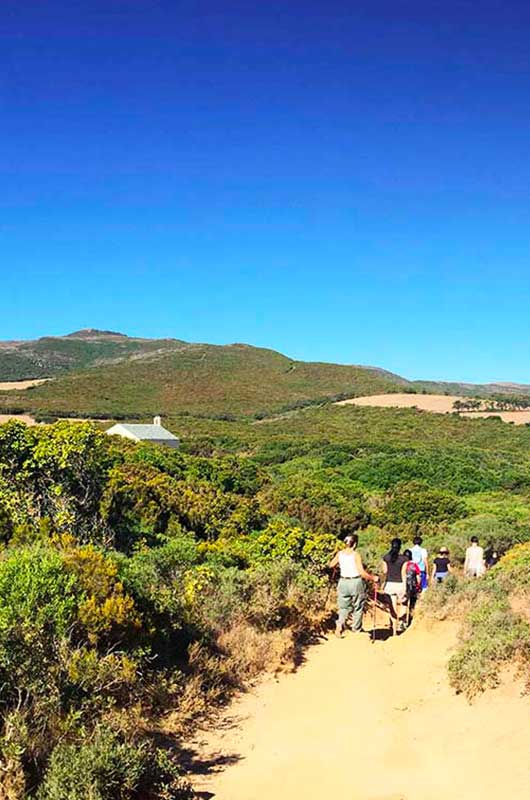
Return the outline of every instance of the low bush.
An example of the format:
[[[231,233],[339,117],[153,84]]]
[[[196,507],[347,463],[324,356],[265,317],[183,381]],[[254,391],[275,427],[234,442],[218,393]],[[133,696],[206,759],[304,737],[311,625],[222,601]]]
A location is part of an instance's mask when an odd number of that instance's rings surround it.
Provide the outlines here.
[[[193,791],[181,777],[175,762],[166,751],[141,743],[128,742],[112,731],[97,727],[89,740],[78,743],[59,744],[53,751],[41,786],[34,800],[123,800],[135,800],[140,797],[144,800],[193,800]]]

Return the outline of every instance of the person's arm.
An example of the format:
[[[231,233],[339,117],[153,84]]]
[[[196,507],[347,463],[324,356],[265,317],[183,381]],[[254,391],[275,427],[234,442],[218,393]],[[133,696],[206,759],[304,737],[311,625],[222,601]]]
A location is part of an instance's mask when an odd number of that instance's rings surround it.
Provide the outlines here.
[[[466,550],[464,566],[463,568],[465,574],[466,573],[468,569],[469,556],[469,552],[470,548],[467,548]]]
[[[361,578],[374,582],[378,582],[380,578],[366,571],[363,564],[360,554],[356,551],[354,556],[359,573]]]
[[[404,584],[406,584],[407,576],[407,569],[408,563],[409,562],[405,561],[402,566],[401,573],[401,579]]]
[[[424,558],[425,568],[426,582],[428,586],[429,580],[429,558],[427,550],[425,550]]]
[[[388,567],[387,562],[383,560],[381,563],[382,567],[383,577],[382,579],[384,585],[387,581]]]
[[[434,561],[432,571],[431,580],[434,581],[436,573],[436,564]]]
[[[331,569],[333,569],[338,566],[339,562],[339,552],[337,552],[327,566]]]
[[[447,566],[447,570],[450,574],[451,573],[453,572],[452,568],[451,563],[452,562],[448,561]]]

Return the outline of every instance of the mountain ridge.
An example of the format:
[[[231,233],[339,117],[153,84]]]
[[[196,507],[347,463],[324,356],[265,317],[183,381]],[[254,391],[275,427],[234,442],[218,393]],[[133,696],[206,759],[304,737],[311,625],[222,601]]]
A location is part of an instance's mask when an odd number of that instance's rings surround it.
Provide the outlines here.
[[[287,410],[364,395],[401,392],[487,397],[494,394],[530,395],[530,385],[508,383],[472,384],[454,382],[410,380],[380,367],[324,362],[300,361],[272,349],[239,342],[225,345],[189,342],[173,338],[155,339],[132,337],[115,331],[87,328],[61,336],[48,336],[20,342],[0,342],[0,382],[49,378],[48,382],[24,390],[0,392],[0,408],[56,416],[147,416],[153,413],[172,415],[183,414],[226,418],[249,417],[261,418]]]

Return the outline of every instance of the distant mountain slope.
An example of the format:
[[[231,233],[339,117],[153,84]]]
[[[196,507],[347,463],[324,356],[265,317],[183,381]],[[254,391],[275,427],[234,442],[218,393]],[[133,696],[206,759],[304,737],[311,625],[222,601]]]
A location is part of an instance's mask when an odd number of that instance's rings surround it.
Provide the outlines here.
[[[530,396],[530,385],[526,384],[508,383],[496,383],[478,384],[455,382],[431,381],[414,381],[408,384],[418,391],[424,391],[429,394],[444,394],[479,397],[480,396],[485,397],[493,395],[519,395]]]
[[[172,415],[185,413],[204,416],[265,417],[297,407],[355,396],[399,392],[447,393],[457,395],[530,394],[530,387],[513,384],[492,384],[481,386],[470,384],[416,381],[412,382],[380,368],[297,361],[275,351],[243,344],[222,345],[192,344],[176,339],[151,339],[135,338],[111,331],[85,329],[63,337],[46,337],[33,341],[0,343],[0,382],[50,377],[50,382],[25,390],[0,392],[0,412],[28,411],[43,415],[98,416],[102,417],[147,416],[156,413]]]
[[[87,368],[101,364],[137,357],[161,350],[173,349],[183,343],[172,339],[154,340],[128,337],[119,333],[86,329],[61,337],[44,337],[34,341],[0,342],[0,381],[10,381],[57,376],[73,370]]]
[[[135,352],[127,357],[104,362],[86,369],[73,371],[25,392],[0,394],[0,407],[22,405],[29,410],[44,410],[56,413],[71,413],[83,415],[138,415],[155,413],[172,414],[184,412],[209,415],[264,415],[329,398],[389,391],[396,389],[396,384],[369,368],[321,363],[297,362],[275,351],[239,344],[223,346],[175,343],[170,347],[154,348],[152,352]]]

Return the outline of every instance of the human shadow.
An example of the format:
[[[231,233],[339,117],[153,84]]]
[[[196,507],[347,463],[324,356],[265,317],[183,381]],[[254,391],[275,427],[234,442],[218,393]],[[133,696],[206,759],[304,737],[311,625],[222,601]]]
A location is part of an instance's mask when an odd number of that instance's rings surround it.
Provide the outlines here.
[[[372,640],[377,641],[385,641],[393,636],[392,632],[388,626],[376,628],[372,631],[369,631],[369,635]]]

